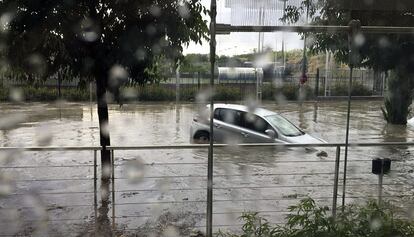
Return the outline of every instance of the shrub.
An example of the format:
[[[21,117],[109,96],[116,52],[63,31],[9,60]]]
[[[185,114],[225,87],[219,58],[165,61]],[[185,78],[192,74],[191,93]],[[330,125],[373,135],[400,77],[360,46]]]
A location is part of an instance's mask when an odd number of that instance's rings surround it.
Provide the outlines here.
[[[372,94],[372,90],[369,89],[360,83],[354,82],[352,86],[352,93],[351,91],[352,96],[371,96]],[[331,89],[331,95],[334,96],[347,96],[348,94],[348,84],[344,83],[340,83],[342,84],[335,84]]]
[[[292,100],[297,100],[300,98],[299,95],[299,89],[300,89],[299,85],[293,84],[285,84],[281,87],[275,87],[272,85],[265,85],[263,88],[263,99],[266,100],[275,100],[279,97],[282,96],[284,99],[294,101]],[[302,87],[303,96],[301,99],[306,100],[314,98],[314,94],[313,90],[310,86],[306,85]]]
[[[398,218],[390,204],[379,205],[373,201],[368,201],[364,206],[351,205],[347,206],[344,212],[338,215],[335,220],[330,214],[328,207],[318,207],[311,198],[301,200],[299,204],[288,208],[290,214],[287,215],[285,225],[281,225],[271,226],[267,220],[261,217],[256,213],[245,213],[240,217],[244,222],[241,235],[232,233],[219,231],[216,235],[218,237],[387,237],[394,236],[405,237],[414,236],[414,222],[403,218]]]
[[[57,88],[53,87],[38,87],[27,86],[18,88],[23,91],[24,99],[27,101],[54,101],[59,99],[58,92]],[[76,88],[61,88],[61,99],[72,101],[85,101],[89,100],[90,95],[88,90]],[[10,92],[11,88],[0,87],[0,101],[9,101]],[[94,94],[93,97],[94,99]]]

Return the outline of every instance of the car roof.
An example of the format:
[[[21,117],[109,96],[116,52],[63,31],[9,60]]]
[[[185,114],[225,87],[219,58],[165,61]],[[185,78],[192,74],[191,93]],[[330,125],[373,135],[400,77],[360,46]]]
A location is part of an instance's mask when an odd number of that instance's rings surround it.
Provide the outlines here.
[[[214,104],[213,107],[215,109],[221,108],[239,110],[239,111],[248,112],[252,112],[257,115],[263,117],[276,114],[278,113],[265,109],[261,108],[257,108],[253,111],[250,111],[248,107],[244,105],[234,104]],[[208,104],[207,107],[210,107]]]

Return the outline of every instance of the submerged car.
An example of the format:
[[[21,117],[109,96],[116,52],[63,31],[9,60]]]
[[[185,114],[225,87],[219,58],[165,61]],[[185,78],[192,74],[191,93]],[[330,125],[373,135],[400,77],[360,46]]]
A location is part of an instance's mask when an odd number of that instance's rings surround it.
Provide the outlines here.
[[[219,143],[227,143],[231,144],[244,143],[297,143],[301,144],[322,143],[326,142],[321,139],[307,134],[288,120],[279,114],[272,111],[261,108],[251,109],[244,105],[224,104],[215,104],[214,107],[213,134],[214,142]],[[195,116],[190,129],[191,138],[194,143],[205,143],[209,142],[209,105],[207,109],[202,113]]]

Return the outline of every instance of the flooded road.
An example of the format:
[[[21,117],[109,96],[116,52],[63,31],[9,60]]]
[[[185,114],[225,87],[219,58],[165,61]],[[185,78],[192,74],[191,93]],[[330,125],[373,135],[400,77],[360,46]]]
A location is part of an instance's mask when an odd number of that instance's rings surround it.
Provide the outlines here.
[[[94,206],[93,151],[58,151],[2,153],[0,157],[2,175],[0,201],[0,230],[6,235],[34,233],[39,236],[72,236],[85,235],[96,226],[124,232],[136,233],[140,236],[162,236],[167,230],[184,237],[193,228],[205,229],[207,149],[188,150],[165,150],[115,151],[115,184],[107,186],[98,181],[98,187],[105,187],[97,192],[97,211]],[[302,148],[289,149],[263,148],[242,148],[234,146],[227,148],[215,148],[214,185],[214,228],[233,228],[240,224],[236,218],[244,211],[258,211],[273,223],[281,223],[288,206],[307,196],[314,198],[321,204],[332,206],[335,148],[326,148],[327,157],[317,157],[315,152],[309,152]],[[99,146],[99,133],[96,109],[87,104],[46,104],[35,103],[19,105],[0,104],[0,146]],[[166,145],[189,144],[189,131],[193,116],[197,109],[195,104],[144,104],[110,106],[108,128],[113,146]],[[371,160],[379,157],[393,159],[392,172],[384,178],[384,199],[408,209],[412,203],[412,183],[414,166],[413,151],[412,147],[351,147],[349,151],[346,202],[359,202],[376,197],[378,178],[371,173]],[[289,103],[281,105],[266,103],[263,107],[280,113],[307,132],[322,138],[329,142],[345,142],[346,102],[320,102],[303,104]],[[382,102],[364,102],[353,102],[350,129],[350,142],[413,142],[414,131],[412,127],[386,125],[380,110]],[[341,203],[342,189],[340,185],[337,202]],[[144,168],[137,170],[129,170],[134,164]],[[343,163],[341,163],[340,184],[342,184]],[[106,197],[109,189],[109,200],[102,201],[101,197]]]

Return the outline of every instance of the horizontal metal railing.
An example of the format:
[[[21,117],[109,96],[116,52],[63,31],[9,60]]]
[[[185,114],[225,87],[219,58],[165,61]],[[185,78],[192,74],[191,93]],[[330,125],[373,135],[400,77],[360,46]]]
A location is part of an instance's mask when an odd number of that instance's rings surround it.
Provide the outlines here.
[[[263,174],[259,173],[251,175],[270,176],[280,176],[311,175],[318,174],[335,176],[328,181],[334,184],[302,185],[269,185],[257,186],[242,185],[227,187],[215,187],[214,190],[226,190],[261,189],[304,188],[333,187],[333,194],[331,197],[323,196],[315,196],[314,200],[322,200],[333,199],[332,210],[334,216],[336,213],[337,199],[344,196],[338,194],[339,181],[344,179],[339,177],[342,174],[339,169],[340,157],[340,148],[346,146],[346,143],[298,144],[262,143],[258,144],[214,144],[215,147],[222,148],[241,148],[274,147],[274,148],[329,147],[336,148],[336,160],[285,160],[273,161],[277,163],[335,163],[335,168],[334,172],[287,173],[267,173]],[[113,212],[112,219],[115,224],[115,219],[124,218],[147,218],[151,216],[143,214],[135,215],[115,215],[115,206],[142,205],[153,205],[185,203],[206,203],[206,200],[185,200],[181,201],[173,200],[162,201],[152,200],[148,200],[144,202],[121,202],[115,203],[115,193],[121,194],[131,192],[155,192],[160,190],[153,188],[129,189],[115,190],[114,185],[116,180],[126,180],[129,178],[123,177],[115,177],[115,167],[121,167],[126,164],[115,164],[115,151],[152,150],[201,149],[206,149],[210,146],[203,144],[185,144],[181,145],[154,145],[132,146],[111,146],[104,148],[111,151],[112,158],[111,163],[112,167],[111,172],[112,184]],[[73,195],[94,194],[94,204],[67,204],[68,207],[95,207],[95,219],[97,214],[97,152],[103,148],[99,146],[89,146],[81,147],[69,146],[67,147],[0,147],[0,152],[27,151],[93,151],[94,155],[93,165],[89,164],[81,165],[55,165],[49,167],[57,168],[70,168],[93,167],[94,171],[93,178],[81,178],[31,179],[17,179],[16,182],[32,182],[65,181],[69,180],[80,181],[94,180],[94,191],[78,191],[73,192],[57,191],[39,192],[38,195]],[[282,195],[269,198],[247,198],[215,199],[212,201],[218,203],[237,202],[243,203],[246,202],[290,200]],[[414,142],[389,142],[385,143],[350,143],[349,147],[390,147],[413,146]],[[205,165],[205,162],[157,162],[155,163],[143,163],[142,165],[152,166],[157,165],[175,166],[182,165]],[[143,177],[147,179],[186,178],[200,178],[204,180],[208,177],[204,175],[189,176],[187,175],[164,175],[160,176],[154,175]],[[6,166],[0,168],[1,169],[26,169],[47,168],[50,166],[45,165]],[[206,190],[206,187],[192,187],[188,188],[169,188],[168,191],[199,191]],[[217,178],[241,177],[245,174],[215,174]],[[377,184],[370,182],[355,184],[347,184],[348,187],[365,185],[366,186],[376,186]],[[407,184],[403,184],[396,182],[388,182],[383,186],[410,186]],[[376,196],[365,196],[352,195],[345,197],[348,199],[359,199],[372,197]],[[349,159],[353,162],[370,162],[370,159],[362,159]],[[266,213],[282,213],[285,211],[279,210],[265,210]],[[254,162],[244,162],[250,164],[262,164],[266,162],[252,161]],[[410,195],[402,194],[400,195],[393,195],[389,197],[407,197]],[[228,161],[218,161],[214,164],[220,164],[233,163]],[[10,195],[24,195],[24,192],[15,192]],[[225,214],[229,213],[215,211],[213,215]],[[55,222],[64,221],[68,219],[62,219],[52,220]],[[201,215],[206,214],[195,212]]]
[[[315,147],[344,147],[347,145],[344,143],[309,143],[303,144],[281,143],[249,143],[245,144],[214,144],[214,147],[306,147],[310,148]],[[100,146],[34,146],[32,147],[0,147],[0,151],[10,151],[14,150],[29,151],[96,151],[104,149]],[[154,150],[177,149],[196,149],[207,148],[210,146],[207,144],[184,144],[180,145],[151,145],[129,146],[107,146],[106,149],[109,150]],[[393,142],[371,143],[350,142],[348,145],[350,147],[378,147],[385,146],[389,147],[408,146],[414,146],[414,142]]]

